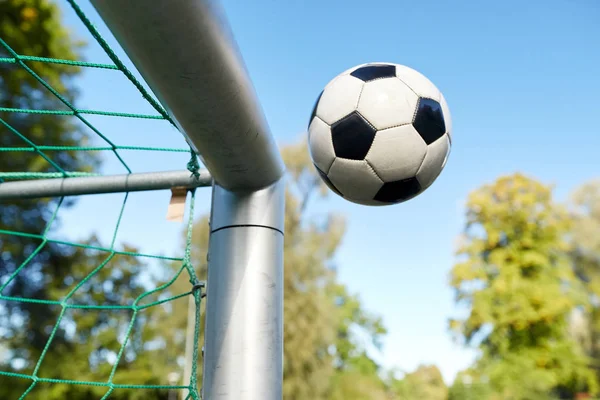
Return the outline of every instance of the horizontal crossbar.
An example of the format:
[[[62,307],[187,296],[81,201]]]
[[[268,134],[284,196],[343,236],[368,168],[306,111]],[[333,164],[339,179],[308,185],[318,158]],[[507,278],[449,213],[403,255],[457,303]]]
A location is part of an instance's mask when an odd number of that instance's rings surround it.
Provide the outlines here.
[[[237,46],[224,9],[218,0],[156,0],[144,2],[137,0],[91,0],[92,4],[152,91],[163,105],[176,125],[213,176],[216,183],[227,190],[236,191],[260,190],[273,184],[284,175],[285,166]],[[250,391],[238,396],[251,398],[258,396],[258,392]],[[236,398],[232,391],[223,398]],[[266,399],[270,396],[259,395]]]
[[[207,169],[201,169],[197,178],[189,170],[142,173],[137,173],[118,175],[45,179],[14,181],[0,183],[0,200],[30,199],[48,197],[56,197],[80,195],[160,190],[169,189],[176,187],[191,188],[212,186],[212,178]]]

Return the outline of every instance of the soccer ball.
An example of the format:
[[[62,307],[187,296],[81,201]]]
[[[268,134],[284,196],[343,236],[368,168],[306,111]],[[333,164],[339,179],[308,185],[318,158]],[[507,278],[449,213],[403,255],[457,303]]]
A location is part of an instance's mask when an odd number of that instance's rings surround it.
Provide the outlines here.
[[[415,197],[429,187],[440,174],[446,163],[451,148],[451,122],[449,109],[443,95],[425,76],[406,66],[388,63],[370,63],[357,66],[342,73],[329,82],[319,96],[312,112],[308,131],[310,155],[319,174],[330,189],[347,200],[364,205],[386,205],[400,203]]]

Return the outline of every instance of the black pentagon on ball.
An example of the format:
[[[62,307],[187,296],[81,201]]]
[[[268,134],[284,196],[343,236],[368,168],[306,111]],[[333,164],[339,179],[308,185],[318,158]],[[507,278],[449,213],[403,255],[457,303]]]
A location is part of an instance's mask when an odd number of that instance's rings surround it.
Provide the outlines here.
[[[363,160],[370,148],[375,137],[376,129],[359,113],[355,111],[333,124],[331,128],[333,143],[336,156],[347,159],[358,160]]]
[[[324,92],[325,91],[322,91],[317,98],[314,105],[309,122],[309,127],[315,117],[317,112],[317,108],[320,100]]]
[[[374,200],[386,203],[396,203],[408,200],[421,192],[422,188],[416,177],[406,179],[392,182],[383,183],[384,184],[375,196]]]
[[[328,177],[327,174],[320,170],[316,165],[317,164],[313,164],[322,179],[330,189],[340,196],[343,197],[343,195],[335,186]]]
[[[362,81],[366,82],[377,79],[393,77],[396,77],[396,67],[393,65],[368,65],[359,68],[352,72],[350,75],[362,80]]]
[[[434,142],[446,133],[446,128],[443,114],[441,106],[437,101],[427,98],[420,98],[415,116],[413,122],[413,126],[428,145]]]

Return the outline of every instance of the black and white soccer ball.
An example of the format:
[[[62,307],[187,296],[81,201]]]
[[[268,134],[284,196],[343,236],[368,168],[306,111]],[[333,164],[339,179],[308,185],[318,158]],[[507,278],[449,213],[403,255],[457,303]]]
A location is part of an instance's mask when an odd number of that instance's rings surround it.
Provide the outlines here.
[[[312,112],[308,130],[310,154],[317,171],[331,190],[348,200],[362,205],[387,205],[403,202],[420,194],[434,182],[446,164],[451,149],[451,117],[446,100],[436,86],[420,73],[406,66],[389,63],[370,63],[357,66],[342,73],[329,82],[318,98]]]

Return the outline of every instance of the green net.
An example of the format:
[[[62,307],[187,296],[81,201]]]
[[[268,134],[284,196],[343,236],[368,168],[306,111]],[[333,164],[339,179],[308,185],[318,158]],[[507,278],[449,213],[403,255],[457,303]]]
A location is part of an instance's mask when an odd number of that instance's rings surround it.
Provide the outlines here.
[[[65,198],[58,199],[52,214],[42,233],[33,233],[0,228],[0,234],[19,240],[33,239],[39,242],[36,248],[24,256],[17,268],[6,276],[0,276],[0,300],[3,304],[18,303],[42,304],[61,308],[56,322],[31,373],[22,373],[0,370],[1,376],[31,381],[19,399],[30,397],[37,385],[48,384],[83,385],[106,388],[102,399],[108,399],[116,389],[145,389],[186,390],[188,399],[199,399],[196,365],[193,361],[190,377],[184,377],[185,385],[139,385],[115,383],[114,378],[141,311],[192,295],[195,306],[194,337],[192,360],[198,360],[198,338],[200,334],[200,314],[204,283],[198,279],[190,259],[195,191],[191,190],[191,200],[189,204],[184,257],[169,257],[153,254],[144,254],[117,248],[116,240],[124,210],[129,196],[125,194],[118,219],[113,231],[110,246],[104,246],[53,239],[49,233],[54,225],[58,211],[66,202]],[[174,125],[167,113],[126,67],[92,24],[75,0],[67,0],[79,18],[114,64],[104,64],[19,54],[0,36],[0,55],[0,64],[11,64],[25,71],[60,101],[65,109],[40,109],[0,107],[0,127],[6,128],[2,135],[13,135],[23,141],[21,146],[3,146],[0,140],[0,158],[10,153],[33,153],[44,159],[54,170],[41,172],[23,171],[0,172],[0,181],[47,178],[61,178],[100,175],[90,171],[69,171],[53,159],[53,152],[69,151],[112,152],[129,173],[133,172],[119,152],[123,150],[136,150],[154,152],[189,152],[190,158],[187,167],[192,174],[197,174],[199,167],[196,155],[190,148],[179,148],[120,146],[99,130],[87,119],[85,115],[100,115],[111,117],[165,120]],[[86,381],[73,379],[57,379],[38,375],[42,363],[52,361],[45,358],[56,337],[60,326],[68,310],[90,310],[129,311],[129,323],[109,374],[104,381]],[[33,70],[28,64],[33,62],[110,70],[124,74],[156,112],[155,114],[141,114],[103,111],[77,108],[70,101]],[[97,252],[102,261],[91,270],[59,300],[8,296],[3,293],[32,262],[49,243]],[[115,258],[121,256],[158,260],[178,264],[172,277],[159,286],[140,294],[129,304],[93,304],[79,302],[76,295]],[[1,116],[12,114],[41,114],[73,117],[90,129],[105,146],[64,146],[40,145],[31,140],[16,126]],[[186,292],[161,298],[156,295],[167,290],[177,279],[187,274],[190,288]]]

